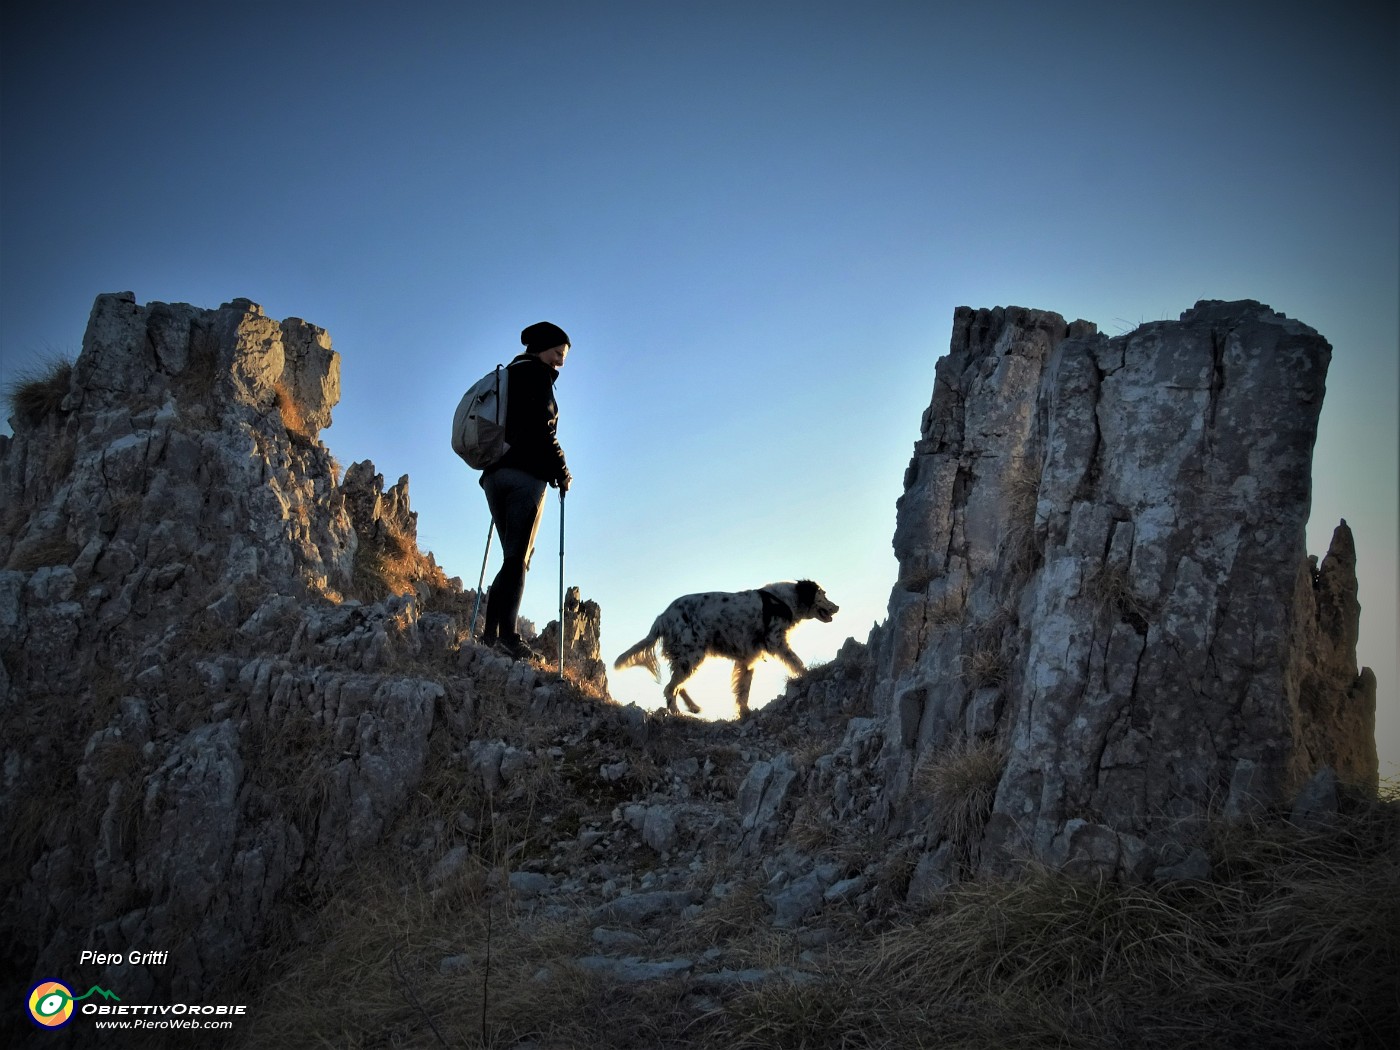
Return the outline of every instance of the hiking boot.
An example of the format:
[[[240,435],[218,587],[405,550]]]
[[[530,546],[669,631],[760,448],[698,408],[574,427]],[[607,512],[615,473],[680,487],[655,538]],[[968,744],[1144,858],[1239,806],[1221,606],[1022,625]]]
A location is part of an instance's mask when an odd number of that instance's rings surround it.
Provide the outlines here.
[[[514,638],[500,638],[496,644],[496,651],[501,652],[515,660],[537,661],[541,659],[540,654],[523,639],[518,636]]]

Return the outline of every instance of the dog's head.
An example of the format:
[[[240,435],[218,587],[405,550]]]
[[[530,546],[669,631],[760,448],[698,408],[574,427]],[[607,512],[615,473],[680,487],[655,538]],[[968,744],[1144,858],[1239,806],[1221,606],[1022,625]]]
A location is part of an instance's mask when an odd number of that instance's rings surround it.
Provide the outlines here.
[[[797,606],[794,611],[798,618],[814,617],[824,623],[830,623],[840,608],[830,600],[821,587],[811,580],[801,580],[795,584],[795,595]]]

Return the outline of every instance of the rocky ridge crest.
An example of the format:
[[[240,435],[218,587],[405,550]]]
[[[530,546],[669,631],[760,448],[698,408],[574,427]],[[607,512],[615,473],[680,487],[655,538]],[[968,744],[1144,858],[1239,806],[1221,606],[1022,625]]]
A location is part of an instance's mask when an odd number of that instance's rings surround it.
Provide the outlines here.
[[[648,952],[661,928],[720,931],[739,906],[756,908],[805,952],[818,952],[961,880],[1030,859],[1085,874],[1156,880],[1205,875],[1199,829],[1213,812],[1327,817],[1340,784],[1374,790],[1374,679],[1355,667],[1355,565],[1344,525],[1320,568],[1307,562],[1301,536],[1327,347],[1312,331],[1257,304],[1210,304],[1116,340],[1038,310],[959,311],[906,481],[894,542],[900,566],[887,621],[742,723],[700,723],[609,703],[597,642],[598,606],[571,590],[564,629],[571,679],[479,649],[465,635],[472,596],[418,551],[406,477],[389,489],[368,462],[339,471],[319,437],[338,396],[339,361],[325,332],[294,318],[275,323],[245,299],[207,310],[102,295],[56,409],[0,441],[0,486],[8,513],[0,538],[0,799],[7,934],[18,975],[71,970],[80,950],[179,945],[166,967],[116,965],[88,975],[139,995],[195,995],[236,982],[261,995],[259,974],[316,941],[319,918],[373,857],[388,865],[393,898],[481,893],[529,920],[588,919],[595,947],[568,964],[624,984],[685,976],[697,1006],[766,979],[801,980],[801,966],[761,966],[715,944],[659,959]],[[437,960],[442,973],[474,965],[475,944]],[[540,644],[552,653],[560,626],[548,625]]]

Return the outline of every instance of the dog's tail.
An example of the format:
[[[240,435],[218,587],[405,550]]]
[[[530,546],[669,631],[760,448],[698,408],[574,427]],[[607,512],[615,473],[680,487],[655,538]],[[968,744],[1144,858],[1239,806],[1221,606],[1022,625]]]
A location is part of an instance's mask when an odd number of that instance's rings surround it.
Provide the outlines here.
[[[621,670],[636,666],[642,666],[648,669],[659,682],[661,675],[656,650],[660,637],[657,625],[653,625],[651,632],[643,639],[618,657],[614,663],[614,670]]]

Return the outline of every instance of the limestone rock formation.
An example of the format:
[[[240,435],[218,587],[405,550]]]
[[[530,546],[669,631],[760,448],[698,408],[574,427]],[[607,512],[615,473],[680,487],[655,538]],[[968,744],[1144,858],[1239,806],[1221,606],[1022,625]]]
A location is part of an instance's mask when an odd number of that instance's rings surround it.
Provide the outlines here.
[[[578,587],[569,587],[564,594],[564,662],[567,675],[602,698],[609,697],[606,665],[600,652],[601,610],[597,602],[581,600]],[[560,623],[556,620],[548,623],[538,636],[537,647],[549,661],[557,660],[559,652]]]
[[[985,772],[995,792],[979,837],[981,868],[998,870],[1026,856],[1059,867],[1143,877],[1178,860],[1196,822],[1209,812],[1252,813],[1284,807],[1322,765],[1361,787],[1375,787],[1374,677],[1355,668],[1356,590],[1350,534],[1342,523],[1320,571],[1312,572],[1305,550],[1313,442],[1331,348],[1316,332],[1255,302],[1200,302],[1177,322],[1151,323],[1116,339],[1052,313],[1017,308],[956,311],[950,353],[937,364],[934,394],[907,475],[893,542],[900,567],[886,623],[871,636],[873,707],[887,729],[882,761],[895,826],[921,812],[920,788],[943,767],[992,747],[1001,758]]]
[[[98,297],[61,407],[36,427],[15,419],[15,439],[6,443],[0,470],[8,527],[0,531],[0,557],[10,569],[50,564],[69,546],[77,551],[63,562],[122,585],[104,593],[108,618],[116,621],[141,602],[168,601],[216,583],[225,588],[261,580],[292,581],[303,591],[321,592],[348,585],[355,553],[355,533],[335,485],[333,464],[311,428],[327,424],[339,387],[339,361],[325,332],[297,319],[276,323],[248,300],[235,300],[212,312],[177,303],[137,306],[130,292]]]
[[[550,677],[461,645],[471,599],[419,550],[406,477],[386,491],[372,463],[352,464],[343,477],[319,437],[339,395],[339,360],[325,331],[294,318],[276,323],[246,299],[211,310],[161,302],[138,306],[127,292],[97,298],[78,361],[51,376],[47,412],[13,420],[14,438],[0,439],[0,566],[0,802],[7,967],[61,970],[95,944],[170,945],[167,968],[121,966],[105,976],[132,993],[195,994],[239,966],[296,897],[315,893],[385,835],[424,777],[436,722],[464,747],[479,687],[548,704]],[[575,646],[588,648],[587,623],[579,622]]]

